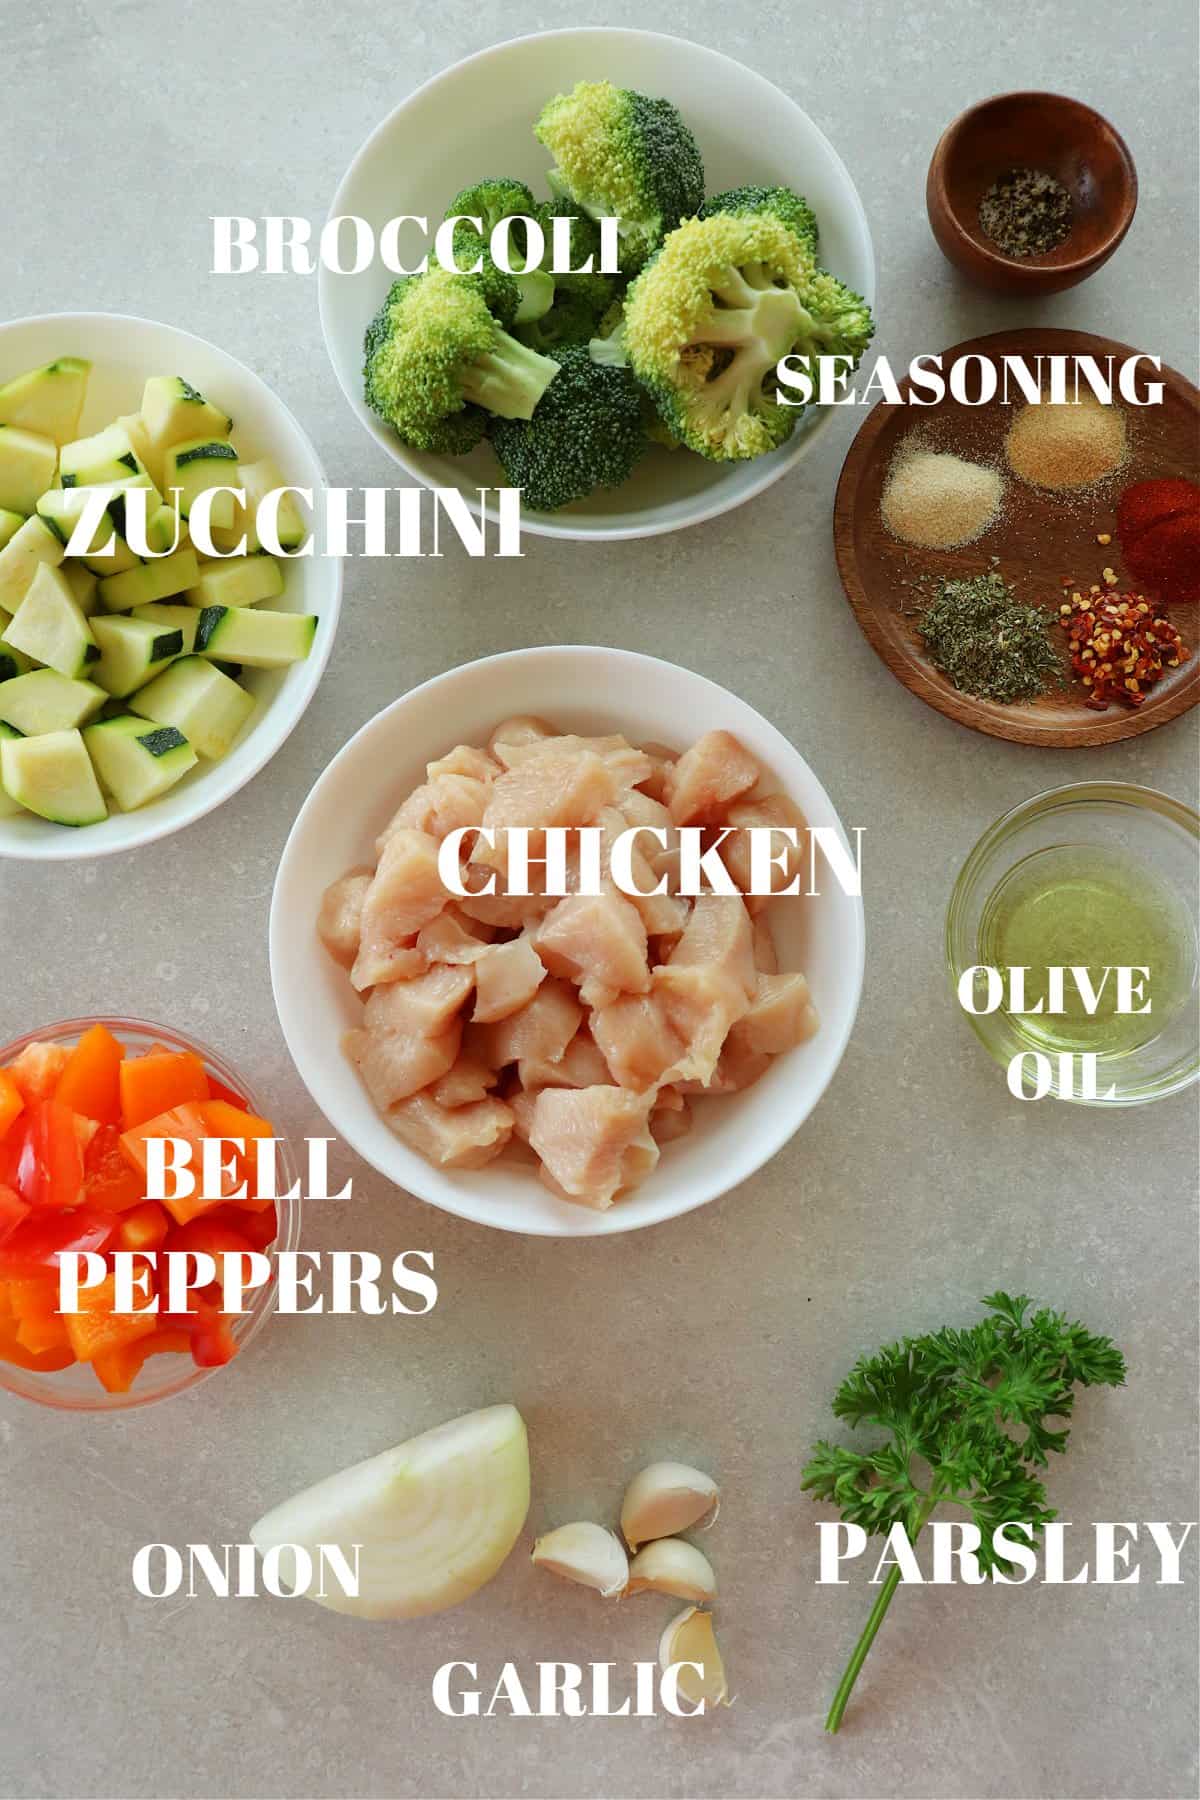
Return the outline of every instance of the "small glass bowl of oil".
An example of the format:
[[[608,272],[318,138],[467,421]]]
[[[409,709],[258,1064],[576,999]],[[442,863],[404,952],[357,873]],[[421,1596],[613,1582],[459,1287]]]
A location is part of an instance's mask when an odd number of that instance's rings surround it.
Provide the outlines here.
[[[996,968],[1004,979],[1004,996],[993,1011],[963,1012],[991,1056],[1006,1069],[1023,1051],[1023,1090],[1030,1095],[1038,1067],[1052,1096],[1088,1104],[1130,1105],[1157,1099],[1186,1087],[1200,1075],[1200,814],[1168,795],[1130,784],[1089,781],[1039,794],[998,819],[973,848],[955,884],[946,919],[946,951],[956,997],[965,970]],[[988,976],[973,977],[973,1004],[987,1005]],[[1009,971],[1024,970],[1016,1009]],[[1146,977],[1119,977],[1121,968],[1149,970]]]

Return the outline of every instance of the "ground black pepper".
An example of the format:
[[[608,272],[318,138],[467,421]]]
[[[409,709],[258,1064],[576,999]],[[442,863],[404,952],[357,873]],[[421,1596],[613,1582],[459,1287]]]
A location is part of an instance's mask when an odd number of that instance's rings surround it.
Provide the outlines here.
[[[1012,170],[997,180],[983,197],[978,211],[981,230],[1007,255],[1018,257],[1042,254],[1054,248],[1066,238],[1072,226],[1073,204],[1069,191],[1053,177],[1038,170],[1022,168]]]

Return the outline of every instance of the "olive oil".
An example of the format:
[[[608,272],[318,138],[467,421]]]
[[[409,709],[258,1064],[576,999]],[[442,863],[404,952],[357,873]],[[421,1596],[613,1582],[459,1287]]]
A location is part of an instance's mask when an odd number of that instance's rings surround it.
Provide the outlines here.
[[[1061,1012],[1007,1013],[1011,1026],[1031,1049],[1094,1053],[1103,1058],[1123,1057],[1151,1043],[1183,1007],[1196,1004],[1197,942],[1190,914],[1177,894],[1131,855],[1092,844],[1054,846],[1033,853],[1007,872],[983,906],[979,929],[979,962],[1001,968],[1025,966],[1025,1006],[1047,1005],[1050,966],[1067,969]],[[1149,968],[1140,1004],[1150,1001],[1150,1012],[1117,1012],[1117,966]],[[1093,989],[1100,989],[1106,967],[1114,971],[1105,980],[1093,1013],[1068,970],[1086,966]]]

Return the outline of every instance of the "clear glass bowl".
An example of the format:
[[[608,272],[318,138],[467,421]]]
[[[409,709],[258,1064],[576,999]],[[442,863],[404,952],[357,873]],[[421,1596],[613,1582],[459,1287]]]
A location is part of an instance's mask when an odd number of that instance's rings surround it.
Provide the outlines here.
[[[988,903],[1005,877],[1042,851],[1079,849],[1085,858],[1093,849],[1135,860],[1148,877],[1178,900],[1182,922],[1190,921],[1191,990],[1181,993],[1159,1032],[1140,1043],[1108,1055],[1097,1042],[1097,1098],[1060,1091],[1057,1056],[1049,1055],[1054,1077],[1049,1092],[1053,1097],[1088,1105],[1133,1105],[1159,1099],[1186,1087],[1200,1076],[1200,1006],[1197,995],[1196,947],[1200,926],[1200,816],[1187,805],[1154,790],[1126,783],[1088,782],[1059,788],[1033,797],[1004,815],[982,836],[969,855],[953,888],[946,919],[945,948],[956,1006],[958,981],[964,970],[989,961],[980,939]],[[986,1015],[962,1011],[990,1055],[1006,1070],[1014,1054],[1037,1047],[1002,1008]],[[1116,1093],[1110,1097],[1104,1091],[1115,1084]],[[1154,1000],[1153,976],[1148,991]]]
[[[62,1370],[48,1373],[26,1370],[0,1360],[0,1388],[45,1405],[71,1411],[108,1412],[148,1405],[192,1389],[221,1372],[222,1367],[236,1366],[274,1309],[278,1283],[273,1280],[255,1291],[246,1312],[231,1323],[238,1350],[231,1364],[198,1368],[185,1353],[165,1354],[149,1358],[128,1393],[108,1393],[87,1364],[74,1364]],[[193,1050],[219,1082],[246,1098],[250,1112],[270,1117],[241,1073],[204,1042],[162,1026],[129,1017],[91,1016],[62,1021],[24,1034],[0,1050],[0,1067],[10,1064],[31,1041],[73,1043],[91,1026],[102,1022],[128,1049],[141,1053],[157,1042],[170,1050]],[[272,1250],[295,1250],[300,1239],[300,1200],[283,1198],[277,1202],[278,1229]],[[297,1172],[289,1144],[283,1139],[278,1148],[279,1185],[287,1192],[295,1185]]]

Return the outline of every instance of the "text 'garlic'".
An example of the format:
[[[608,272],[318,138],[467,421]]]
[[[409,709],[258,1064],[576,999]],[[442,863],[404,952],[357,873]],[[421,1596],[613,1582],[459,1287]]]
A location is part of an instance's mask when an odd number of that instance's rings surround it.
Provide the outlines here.
[[[711,1563],[697,1547],[678,1539],[666,1538],[648,1543],[630,1562],[628,1590],[630,1594],[653,1591],[696,1602],[711,1601],[716,1595],[716,1579]]]
[[[636,1551],[642,1543],[677,1535],[705,1519],[710,1525],[716,1518],[719,1502],[718,1486],[708,1475],[680,1463],[662,1462],[650,1465],[633,1478],[626,1492],[621,1511],[621,1529],[630,1548]]]
[[[315,1484],[266,1513],[251,1529],[251,1538],[262,1554],[275,1547],[281,1550],[280,1579],[288,1588],[296,1585],[294,1545],[308,1550],[318,1571],[320,1546],[337,1544],[349,1559],[359,1546],[359,1593],[352,1597],[331,1589],[324,1595],[315,1591],[319,1575],[304,1592],[334,1611],[371,1619],[411,1618],[435,1613],[466,1600],[494,1576],[513,1547],[525,1522],[530,1496],[529,1454],[524,1423],[515,1406],[498,1405],[460,1417]]]
[[[606,1598],[624,1593],[630,1569],[625,1550],[614,1533],[592,1522],[573,1522],[557,1528],[537,1540],[532,1555],[532,1562],[564,1578],[595,1589]]]
[[[706,1711],[722,1704],[729,1704],[727,1680],[715,1637],[711,1614],[689,1606],[671,1621],[662,1634],[659,1649],[659,1663],[664,1671],[676,1664],[696,1665],[679,1669],[677,1683],[678,1694],[694,1705],[704,1704]]]

